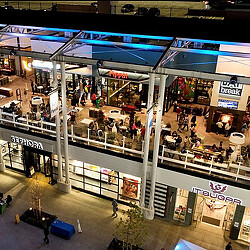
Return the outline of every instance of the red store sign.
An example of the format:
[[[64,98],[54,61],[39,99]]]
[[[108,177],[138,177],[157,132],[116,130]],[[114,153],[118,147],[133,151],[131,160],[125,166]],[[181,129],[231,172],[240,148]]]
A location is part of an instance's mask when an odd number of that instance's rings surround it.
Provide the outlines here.
[[[114,78],[121,79],[127,79],[128,77],[127,73],[122,72],[118,72],[111,70],[109,70],[109,76]]]

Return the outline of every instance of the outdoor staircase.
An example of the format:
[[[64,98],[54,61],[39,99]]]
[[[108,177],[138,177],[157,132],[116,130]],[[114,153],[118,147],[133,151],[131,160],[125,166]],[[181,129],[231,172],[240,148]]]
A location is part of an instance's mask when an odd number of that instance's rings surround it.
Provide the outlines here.
[[[165,213],[165,209],[167,196],[167,186],[159,183],[156,183],[155,193],[154,200],[155,216],[161,217],[163,218]],[[145,201],[145,205],[147,206],[149,205],[150,191],[151,181],[147,179],[146,186]]]

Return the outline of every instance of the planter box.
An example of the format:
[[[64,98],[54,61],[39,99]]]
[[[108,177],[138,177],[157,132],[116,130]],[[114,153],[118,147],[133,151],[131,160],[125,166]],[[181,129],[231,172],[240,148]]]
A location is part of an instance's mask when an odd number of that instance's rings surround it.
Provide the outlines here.
[[[115,238],[114,237],[107,249],[108,250],[121,250],[126,249],[126,242],[125,245],[124,249],[123,247],[123,241],[119,240]],[[132,246],[132,249],[135,250],[145,250],[141,248],[136,246]],[[129,249],[130,250],[130,246]]]

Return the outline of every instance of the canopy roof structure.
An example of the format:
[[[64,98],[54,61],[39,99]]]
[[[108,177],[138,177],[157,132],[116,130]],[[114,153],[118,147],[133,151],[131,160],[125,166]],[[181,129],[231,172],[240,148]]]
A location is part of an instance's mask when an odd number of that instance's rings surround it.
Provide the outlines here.
[[[242,32],[239,28],[242,23],[222,20],[185,19],[179,18],[147,17],[77,13],[25,10],[0,10],[0,54],[12,54],[50,61],[64,61],[68,63],[79,63],[87,65],[97,65],[101,67],[141,73],[147,73],[152,72],[170,75],[202,78],[227,81],[232,77],[226,74],[216,74],[215,69],[218,56],[230,57],[242,63],[249,64],[250,50],[233,49],[237,47],[250,48],[250,35],[246,32]],[[41,51],[32,48],[31,42],[46,41],[48,49]],[[239,82],[250,84],[250,77],[239,76]],[[227,45],[232,49],[221,50],[220,45]],[[13,39],[17,39],[17,43],[13,43]],[[58,46],[51,46],[52,42]]]

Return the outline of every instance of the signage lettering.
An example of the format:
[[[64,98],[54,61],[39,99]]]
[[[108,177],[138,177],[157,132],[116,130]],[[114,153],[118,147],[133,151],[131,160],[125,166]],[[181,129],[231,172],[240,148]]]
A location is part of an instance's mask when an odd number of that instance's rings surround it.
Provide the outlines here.
[[[242,205],[242,200],[232,197],[224,195],[228,187],[228,185],[224,185],[219,183],[217,183],[210,181],[209,184],[209,186],[212,191],[210,191],[195,187],[192,187],[192,192],[213,198],[217,198],[219,200],[228,202],[233,203],[240,205]]]
[[[123,79],[127,79],[128,77],[127,73],[121,72],[117,72],[110,70],[109,72],[109,76],[112,77],[120,79],[122,78]]]
[[[26,146],[38,149],[43,150],[43,146],[41,142],[37,142],[32,140],[27,139],[15,136],[11,136],[11,141],[14,143],[16,143]]]
[[[219,93],[223,95],[235,96],[240,97],[242,95],[243,85],[244,84],[240,84],[235,81],[225,82],[224,81],[220,82],[220,84]]]

